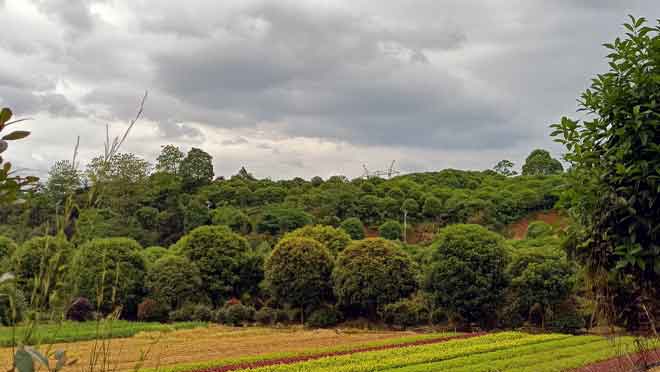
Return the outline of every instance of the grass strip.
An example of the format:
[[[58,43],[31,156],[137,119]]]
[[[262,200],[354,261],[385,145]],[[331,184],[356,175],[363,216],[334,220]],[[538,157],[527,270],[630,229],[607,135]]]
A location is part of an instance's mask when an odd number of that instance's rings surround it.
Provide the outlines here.
[[[98,329],[98,325],[96,321],[83,322],[67,322],[59,324],[48,324],[40,325],[33,336],[31,341],[36,344],[59,343],[64,343],[97,339],[99,335]],[[122,320],[116,320],[112,322],[111,333],[103,332],[104,337],[113,338],[119,338],[130,337],[142,332],[166,332],[183,329],[189,329],[201,327],[206,327],[208,323],[200,322],[183,322],[167,324],[140,322],[134,322]],[[12,342],[12,327],[0,327],[0,346],[5,347],[11,346]],[[25,327],[17,326],[16,335],[17,340],[22,340],[25,333]]]

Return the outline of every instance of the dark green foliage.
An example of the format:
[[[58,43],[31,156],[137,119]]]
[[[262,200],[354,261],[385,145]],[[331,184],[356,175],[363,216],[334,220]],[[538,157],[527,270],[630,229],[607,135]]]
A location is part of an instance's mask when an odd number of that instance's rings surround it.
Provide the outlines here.
[[[126,238],[107,238],[105,239],[95,239],[80,246],[75,256],[70,273],[75,295],[91,299],[100,310],[104,312],[112,311],[117,306],[121,305],[123,309],[123,316],[130,318],[136,316],[137,306],[141,301],[144,294],[143,286],[145,275],[145,264],[139,252],[143,249],[136,241]]]
[[[214,313],[211,307],[204,304],[199,304],[189,303],[184,305],[180,308],[169,313],[169,320],[179,322],[188,321],[194,321],[207,322],[213,320]]]
[[[513,176],[517,175],[517,172],[512,168],[514,167],[514,163],[509,160],[501,160],[494,166],[493,170],[497,173],[506,177]]]
[[[278,243],[265,263],[265,275],[267,286],[272,296],[278,301],[297,307],[303,307],[317,304],[330,297],[332,290],[330,279],[333,265],[332,257],[329,250],[320,243],[313,239],[301,237],[293,237],[282,240]]]
[[[540,149],[536,149],[527,157],[525,163],[522,168],[522,174],[525,176],[545,176],[563,172],[563,167],[559,161],[551,157],[548,151]]]
[[[143,228],[148,229],[153,229],[157,228],[158,224],[158,217],[159,213],[158,209],[150,207],[142,207],[136,211],[136,218]]]
[[[156,261],[163,257],[172,253],[166,248],[158,246],[150,246],[140,251],[140,255],[141,255],[144,261],[147,268],[151,267]]]
[[[552,235],[553,231],[553,227],[550,225],[542,221],[532,221],[528,226],[526,234],[526,239],[534,239],[541,238],[547,236]]]
[[[5,283],[0,288],[0,324],[4,326],[13,326],[23,321],[28,310],[28,304],[23,291]]]
[[[579,333],[585,326],[585,319],[579,314],[574,312],[570,313],[560,314],[547,322],[547,328],[554,332],[560,333],[575,334]]]
[[[399,222],[393,220],[389,220],[382,224],[379,228],[379,233],[382,238],[389,240],[401,240],[403,227]]]
[[[502,237],[478,225],[459,225],[449,226],[440,230],[432,247],[431,263],[426,272],[424,283],[425,288],[437,305],[454,314],[458,315],[469,322],[479,322],[485,326],[493,326],[496,311],[502,303],[507,282],[505,271],[508,260]]]
[[[333,306],[325,305],[313,311],[308,318],[306,322],[306,326],[313,328],[327,328],[332,327],[336,325],[341,321],[342,317],[341,313]]]
[[[577,247],[577,255],[593,275],[609,275],[638,294],[637,298],[651,306],[647,299],[658,298],[658,283],[660,279],[660,171],[660,106],[657,101],[660,88],[660,20],[655,27],[647,27],[645,19],[631,18],[630,23],[624,25],[627,30],[626,36],[604,46],[608,49],[609,72],[597,75],[592,81],[592,86],[581,95],[580,110],[590,113],[587,120],[577,122],[564,117],[559,124],[552,125],[556,140],[565,145],[568,151],[565,157],[571,164],[571,184],[565,196],[571,212],[580,225],[582,244]],[[636,301],[623,301],[627,306]]]
[[[141,302],[138,306],[137,313],[137,319],[141,321],[163,322],[167,322],[169,318],[170,307],[167,303],[149,298],[147,298]]]
[[[201,277],[199,268],[193,263],[185,257],[173,255],[166,255],[156,261],[156,262],[149,266],[145,282],[145,287],[152,298],[165,305],[174,309],[178,308],[181,304],[195,300],[202,285]]]
[[[212,219],[212,223],[216,225],[225,225],[230,227],[233,231],[242,233],[243,234],[249,234],[252,230],[251,222],[248,216],[239,209],[231,207],[219,207],[211,212]]]
[[[271,325],[275,323],[276,316],[277,310],[267,306],[265,306],[255,312],[255,320],[258,324],[265,325]]]
[[[284,238],[295,237],[301,237],[313,239],[325,246],[331,253],[336,254],[340,252],[348,245],[352,238],[343,230],[335,228],[331,226],[317,225],[308,225],[285,235]]]
[[[341,223],[340,228],[346,232],[350,237],[351,239],[355,240],[359,240],[364,239],[365,236],[363,223],[357,217],[352,217],[345,220]]]
[[[421,296],[416,296],[414,297],[400,300],[394,303],[385,305],[379,313],[384,322],[389,325],[399,326],[404,328],[419,325],[427,325],[430,321],[430,311],[426,302]]]
[[[252,306],[247,306],[241,303],[232,303],[226,305],[216,313],[216,317],[215,321],[219,323],[235,326],[239,326],[254,322],[255,320],[255,310]]]
[[[53,283],[58,283],[58,286],[49,288],[49,294],[62,290],[61,286],[74,249],[73,245],[67,241],[62,237],[39,237],[28,240],[16,249],[12,257],[12,263],[13,271],[17,278],[18,286],[30,297],[34,289],[34,279],[37,277],[42,278],[48,278]],[[39,289],[44,289],[40,284]]]
[[[199,268],[202,280],[201,293],[217,304],[232,296],[240,296],[239,287],[246,285],[241,282],[241,270],[245,262],[249,259],[250,247],[244,238],[234,233],[227,226],[203,226],[195,229],[181,239],[179,243],[180,253],[187,258]]]
[[[425,200],[422,210],[423,215],[428,217],[434,219],[438,218],[443,212],[443,207],[442,202],[439,198],[432,196],[428,196]]]
[[[171,145],[162,146],[161,152],[157,158],[156,165],[156,171],[175,175],[179,173],[180,166],[184,158],[184,154],[177,146]]]
[[[209,184],[213,179],[214,173],[213,169],[212,158],[209,154],[202,150],[197,148],[192,148],[181,162],[179,168],[179,174],[183,180],[184,187],[189,190],[191,190]]]
[[[7,237],[0,235],[0,267],[4,269],[8,268],[10,258],[14,253],[17,249],[17,244],[11,239]]]
[[[66,312],[66,319],[74,321],[81,322],[92,320],[94,317],[94,312],[95,308],[93,304],[87,298],[83,297],[78,297],[73,300],[69,306]]]
[[[282,234],[299,228],[312,223],[312,217],[308,214],[301,210],[296,209],[278,208],[274,208],[264,212],[261,219],[257,225],[257,231],[261,233],[268,233],[272,235]]]
[[[339,305],[360,314],[375,315],[378,308],[386,304],[395,302],[410,295],[417,287],[415,268],[411,259],[402,249],[393,242],[379,238],[356,241],[352,242],[346,249],[339,254],[333,274],[334,291]]]

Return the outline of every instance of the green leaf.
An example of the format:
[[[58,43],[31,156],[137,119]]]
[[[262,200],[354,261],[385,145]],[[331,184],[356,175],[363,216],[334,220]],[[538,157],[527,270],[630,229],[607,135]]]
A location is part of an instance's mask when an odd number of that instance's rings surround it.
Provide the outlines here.
[[[5,123],[11,119],[12,115],[12,111],[8,108],[2,108],[2,110],[0,112],[0,128]]]
[[[26,346],[25,351],[30,354],[33,359],[41,364],[48,369],[49,367],[48,359],[42,354],[39,351],[32,347]]]
[[[67,361],[66,352],[63,350],[57,350],[54,355],[57,362],[55,368],[56,372],[62,369],[65,365]]]
[[[2,140],[16,140],[24,138],[30,135],[30,132],[28,131],[15,131],[3,137]]]
[[[20,349],[16,351],[14,358],[15,360],[15,365],[16,369],[20,372],[34,372],[34,364],[33,360],[31,356],[28,352],[23,349]]]

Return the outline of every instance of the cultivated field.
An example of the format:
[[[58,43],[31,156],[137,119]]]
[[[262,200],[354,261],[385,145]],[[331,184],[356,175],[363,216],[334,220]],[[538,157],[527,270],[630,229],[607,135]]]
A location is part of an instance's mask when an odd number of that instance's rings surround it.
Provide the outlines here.
[[[329,372],[366,372],[377,371],[408,372],[431,371],[470,372],[489,371],[528,372],[565,371],[635,352],[634,339],[629,337],[618,338],[614,341],[598,336],[575,336],[559,334],[530,335],[518,332],[506,332],[490,334],[459,334],[451,333],[417,334],[409,332],[341,330],[310,330],[298,328],[279,329],[254,327],[235,328],[212,325],[207,327],[160,332],[141,332],[132,337],[112,340],[111,364],[119,371],[134,370],[137,365],[149,372],[211,371],[296,372],[312,371]],[[54,346],[66,350],[70,357],[80,359],[71,371],[81,371],[87,364],[90,350],[94,347],[94,341],[79,341]],[[9,367],[10,349],[2,348],[0,354],[4,367]]]

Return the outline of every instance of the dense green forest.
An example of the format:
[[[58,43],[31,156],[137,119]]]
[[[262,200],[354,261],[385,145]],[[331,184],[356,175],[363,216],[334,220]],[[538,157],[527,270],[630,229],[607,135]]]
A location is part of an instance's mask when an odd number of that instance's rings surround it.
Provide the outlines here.
[[[631,19],[627,38],[608,45],[611,71],[598,76],[579,102],[591,115],[585,122],[564,118],[552,127],[554,139],[566,146],[566,169],[545,150],[532,150],[518,174],[509,160],[502,160],[489,171],[442,170],[437,172],[407,174],[389,179],[334,177],[284,180],[257,179],[244,168],[230,178],[214,177],[212,157],[202,149],[192,148],[186,154],[174,145],[166,145],[156,160],[119,152],[120,141],[81,169],[75,161],[56,162],[43,182],[16,177],[6,161],[0,171],[0,252],[3,271],[15,273],[15,295],[0,298],[0,319],[8,325],[34,314],[56,314],[59,308],[69,319],[82,320],[120,310],[122,318],[156,321],[212,320],[227,324],[304,322],[312,326],[328,326],[343,322],[385,323],[404,327],[425,324],[484,328],[533,326],[567,332],[578,331],[604,321],[636,331],[654,323],[660,288],[660,119],[658,97],[660,90],[660,28],[645,27],[644,20]],[[509,225],[548,209],[561,216],[553,225],[535,220],[514,240]],[[9,142],[24,138],[30,133],[14,131],[2,137],[0,150],[10,152]],[[11,110],[0,112],[0,132],[10,127]]]

